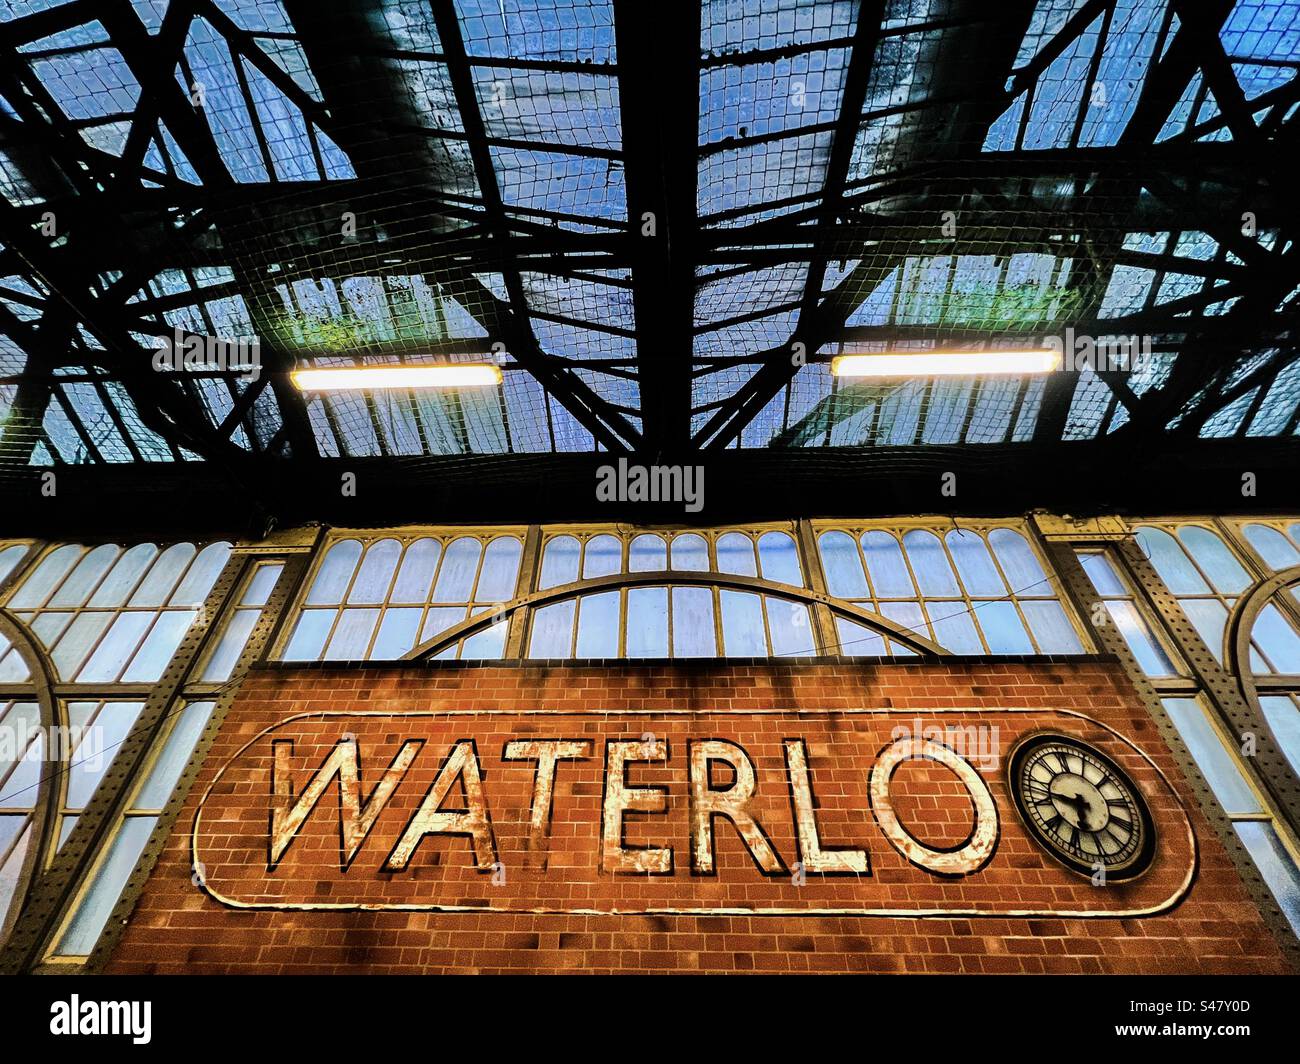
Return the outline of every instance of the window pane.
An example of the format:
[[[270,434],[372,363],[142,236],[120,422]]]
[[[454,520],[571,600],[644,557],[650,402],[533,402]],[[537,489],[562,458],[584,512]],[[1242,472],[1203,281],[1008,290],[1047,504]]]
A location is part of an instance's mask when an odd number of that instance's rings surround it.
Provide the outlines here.
[[[0,550],[0,583],[8,576],[23,558],[28,548],[21,544],[15,544]]]
[[[378,604],[384,601],[393,578],[401,550],[400,544],[394,539],[384,539],[371,544],[366,550],[355,579],[347,595],[347,602],[354,604]]]
[[[370,657],[373,660],[389,660],[399,658],[414,647],[423,609],[417,607],[390,608],[385,611]]]
[[[158,548],[153,544],[138,544],[124,552],[91,598],[89,604],[93,606],[122,606],[158,553]]]
[[[334,609],[308,609],[303,611],[284,653],[284,661],[318,660],[336,613]]]
[[[839,649],[842,654],[855,657],[860,656],[880,657],[886,654],[884,639],[879,633],[841,617],[836,617],[837,638],[839,642]]]
[[[522,543],[515,537],[498,537],[489,544],[485,552],[483,566],[474,595],[477,602],[506,602],[514,598],[522,550]]]
[[[916,578],[923,596],[954,596],[960,593],[950,565],[939,539],[931,533],[920,530],[912,530],[905,535],[904,544]]]
[[[687,571],[708,571],[710,567],[709,562],[707,541],[702,536],[691,533],[677,535],[671,542],[671,568]]]
[[[81,555],[81,548],[75,545],[65,545],[48,553],[27,577],[11,598],[9,605],[16,609],[38,607],[44,604],[52,592],[64,578]]]
[[[620,594],[617,590],[583,597],[580,603],[577,647],[576,656],[583,658],[616,658],[618,653]]]
[[[1083,653],[1083,647],[1076,632],[1060,603],[1054,600],[1042,601],[1026,601],[1021,603],[1021,607],[1040,651],[1048,654],[1073,653]]]
[[[772,531],[764,534],[758,539],[758,550],[762,576],[766,579],[795,586],[804,586],[795,543],[792,537],[785,533]]]
[[[205,665],[202,675],[203,680],[210,682],[223,682],[228,679],[246,644],[260,613],[259,609],[239,609],[232,617],[217,647]]]
[[[500,658],[504,652],[505,642],[509,624],[508,620],[503,620],[465,639],[460,652],[461,660],[492,660]]]
[[[626,645],[626,657],[668,657],[668,593],[666,588],[634,588],[627,591],[628,607]]]
[[[868,574],[876,595],[880,597],[905,597],[917,594],[897,540],[890,534],[878,531],[865,533],[861,542]]]
[[[683,657],[717,656],[712,590],[708,588],[694,587],[677,587],[672,589],[672,608],[674,656]]]
[[[464,620],[467,614],[465,607],[443,607],[429,609],[420,636],[419,643],[426,642]]]
[[[0,925],[4,921],[9,907],[16,895],[32,834],[29,826],[30,817],[25,815],[0,817]],[[2,843],[5,835],[10,835],[16,840],[7,847]]]
[[[1252,582],[1249,576],[1230,550],[1214,532],[1199,526],[1184,526],[1179,529],[1179,537],[1218,591],[1229,594],[1240,592]]]
[[[1300,873],[1271,824],[1254,821],[1234,823],[1234,827],[1243,844],[1249,852],[1279,906],[1295,933],[1300,934]]]
[[[1262,708],[1269,725],[1281,748],[1283,753],[1290,762],[1294,771],[1300,775],[1300,712],[1292,698],[1285,696],[1269,696],[1260,698]]]
[[[1257,797],[1246,781],[1234,758],[1225,747],[1216,729],[1197,700],[1189,698],[1168,698],[1161,700],[1198,766],[1223,808],[1230,814],[1248,814],[1263,812]]]
[[[441,552],[441,545],[436,539],[424,538],[412,543],[407,547],[390,596],[390,602],[400,604],[422,604],[428,601],[430,590]]]
[[[134,612],[118,615],[112,626],[86,663],[74,677],[80,682],[101,682],[115,680],[136,649],[155,616],[151,613]]]
[[[1080,552],[1078,557],[1081,564],[1097,591],[1103,595],[1126,595],[1127,593],[1111,562],[1105,555],[1098,553]]]
[[[1144,673],[1149,676],[1167,676],[1175,674],[1175,669],[1161,646],[1155,639],[1133,604],[1126,601],[1109,601],[1104,604],[1110,616]]]
[[[1144,525],[1136,531],[1136,540],[1147,556],[1170,591],[1177,595],[1206,593],[1210,590],[1195,569],[1177,541],[1163,530]]]
[[[587,542],[584,554],[582,578],[588,579],[622,572],[622,545],[619,539],[611,535],[597,535]]]
[[[999,597],[1008,593],[984,541],[976,532],[958,529],[947,532],[946,542],[966,591],[969,595]]]
[[[103,578],[121,550],[115,545],[106,544],[95,548],[84,555],[73,571],[50,599],[50,606],[83,606],[92,592]]]
[[[639,572],[667,569],[667,545],[661,536],[644,534],[633,537],[629,550],[629,571]]]
[[[720,590],[724,651],[727,656],[756,657],[766,657],[768,652],[761,601],[757,594],[725,590]]]
[[[343,540],[329,547],[306,599],[308,605],[329,605],[341,603],[362,553],[362,544],[355,540]]]
[[[930,605],[931,617],[937,643],[956,653],[967,654],[983,654],[986,650],[981,642],[969,610],[965,609],[960,602],[937,602]]]
[[[576,537],[562,536],[548,541],[544,552],[539,583],[539,588],[544,589],[578,581],[578,576],[581,547]]]
[[[1274,669],[1282,673],[1300,673],[1300,635],[1275,606],[1267,603],[1260,612],[1252,631],[1252,639],[1268,657]]]
[[[455,540],[447,547],[434,590],[434,602],[467,602],[471,595],[482,549],[478,540],[468,537],[462,537]]]
[[[177,590],[170,599],[170,605],[196,607],[201,605],[207,597],[229,558],[231,547],[229,543],[219,542],[205,547],[194,560]]]
[[[566,659],[570,657],[572,641],[573,624],[576,603],[570,599],[542,607],[533,612],[529,651],[529,657],[552,659]]]
[[[283,569],[283,563],[258,564],[241,599],[241,604],[247,606],[263,606],[268,599]]]
[[[167,548],[157,559],[131,598],[130,605],[160,607],[166,602],[197,553],[195,545],[188,543],[177,543]]]
[[[127,702],[107,702],[96,716],[90,730],[71,753],[67,775],[68,782],[66,804],[69,809],[81,810],[90,802],[95,790],[143,708],[142,701]]]
[[[211,701],[191,702],[180,712],[159,756],[131,808],[144,811],[160,810],[165,806],[186,766],[211,715],[214,705]]]
[[[915,602],[887,602],[880,605],[880,613],[890,619],[898,622],[925,638],[931,638],[931,634],[919,604]]]
[[[340,618],[325,654],[325,660],[357,660],[365,658],[370,638],[374,630],[380,611],[376,608],[348,609],[342,611]]]
[[[179,644],[194,621],[196,614],[191,611],[167,611],[160,616],[122,677],[124,682],[154,682],[160,677],[174,655]]]
[[[1261,556],[1269,567],[1276,571],[1300,564],[1300,553],[1288,538],[1274,527],[1258,524],[1248,524],[1243,530],[1244,536]]]
[[[52,659],[59,676],[65,679],[73,677],[80,665],[113,619],[114,614],[107,612],[94,612],[79,614],[69,626],[52,651]]]
[[[776,656],[810,656],[818,653],[808,609],[804,604],[784,600],[771,596],[764,596],[773,651]]]
[[[1010,602],[991,601],[980,604],[974,614],[987,641],[992,654],[1033,654],[1033,647],[1014,604]]]
[[[748,576],[758,576],[753,543],[748,536],[735,532],[728,532],[719,537],[716,547],[719,571],[730,574]]]
[[[123,822],[74,917],[60,941],[57,952],[63,956],[85,956],[91,953],[126,883],[138,862],[156,822],[155,817],[130,817]]]
[[[1002,527],[989,530],[988,540],[1004,572],[1013,595],[1050,596],[1055,592],[1051,583],[1025,537],[1013,529]]]
[[[1227,610],[1219,601],[1211,599],[1185,599],[1181,603],[1190,620],[1217,660],[1222,662],[1224,633],[1227,617]]]
[[[852,538],[845,533],[831,530],[819,536],[819,549],[829,592],[833,595],[848,599],[865,598],[869,594],[857,548]]]

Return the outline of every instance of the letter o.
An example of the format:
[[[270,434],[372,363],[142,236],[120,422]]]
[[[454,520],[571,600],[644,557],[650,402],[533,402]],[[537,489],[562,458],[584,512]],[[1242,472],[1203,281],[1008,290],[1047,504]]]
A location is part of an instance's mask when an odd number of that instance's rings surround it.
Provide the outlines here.
[[[930,740],[910,738],[897,740],[885,749],[871,770],[869,787],[872,809],[887,840],[908,861],[936,875],[961,876],[978,871],[992,856],[998,841],[998,820],[996,804],[986,782],[968,761],[947,747]],[[890,790],[893,775],[902,762],[911,759],[928,759],[946,766],[961,780],[971,798],[976,817],[972,833],[961,847],[948,851],[931,849],[914,838],[901,824],[893,808]]]

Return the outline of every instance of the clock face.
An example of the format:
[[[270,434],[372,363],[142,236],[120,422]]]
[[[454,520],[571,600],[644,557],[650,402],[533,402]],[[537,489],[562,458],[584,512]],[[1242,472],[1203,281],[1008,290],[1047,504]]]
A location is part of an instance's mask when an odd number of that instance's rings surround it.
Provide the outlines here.
[[[1035,735],[1017,746],[1010,759],[1008,781],[1018,812],[1033,838],[1056,858],[1075,871],[1090,875],[1103,868],[1108,879],[1125,879],[1138,875],[1148,866],[1154,851],[1154,829],[1148,806],[1133,782],[1113,761],[1085,743],[1060,735]]]

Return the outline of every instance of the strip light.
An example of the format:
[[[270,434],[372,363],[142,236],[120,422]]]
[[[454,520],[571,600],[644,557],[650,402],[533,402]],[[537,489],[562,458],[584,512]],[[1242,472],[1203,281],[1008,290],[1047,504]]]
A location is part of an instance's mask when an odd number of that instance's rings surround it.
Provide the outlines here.
[[[832,358],[831,371],[836,377],[855,378],[905,378],[947,376],[1027,375],[1056,371],[1062,367],[1062,352],[1050,350],[1016,350],[1012,351],[974,351],[958,352],[926,351],[839,355]]]
[[[386,365],[301,369],[293,371],[290,376],[296,387],[303,391],[330,391],[447,388],[498,386],[503,381],[499,366],[483,363],[456,363],[429,365]]]

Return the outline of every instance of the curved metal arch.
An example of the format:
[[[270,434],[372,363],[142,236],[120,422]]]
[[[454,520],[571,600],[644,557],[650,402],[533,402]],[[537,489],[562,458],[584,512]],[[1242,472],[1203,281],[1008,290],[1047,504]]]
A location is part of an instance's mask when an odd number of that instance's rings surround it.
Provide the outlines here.
[[[1250,661],[1250,642],[1254,626],[1259,614],[1277,592],[1300,582],[1300,564],[1280,571],[1256,584],[1254,588],[1239,598],[1232,608],[1225,628],[1224,643],[1225,664],[1236,678],[1242,694],[1276,750],[1282,750],[1259,701],[1258,688]]]
[[[0,923],[0,943],[5,940],[22,907],[22,903],[43,860],[54,834],[57,803],[53,800],[57,781],[57,771],[61,764],[60,751],[48,740],[44,745],[44,764],[47,768],[42,774],[32,806],[32,830],[37,833],[27,851],[7,913]],[[8,607],[0,607],[0,632],[27,664],[34,697],[38,705],[41,723],[47,737],[58,735],[58,707],[54,690],[56,672],[49,654],[24,623]]]
[[[708,571],[655,570],[635,573],[620,573],[578,581],[519,596],[497,609],[472,616],[418,645],[398,660],[411,662],[427,660],[464,638],[493,625],[522,607],[535,608],[566,599],[604,590],[662,585],[716,587],[765,593],[813,606],[823,605],[846,618],[880,631],[920,654],[950,657],[950,651],[887,617],[816,591],[754,577]]]

